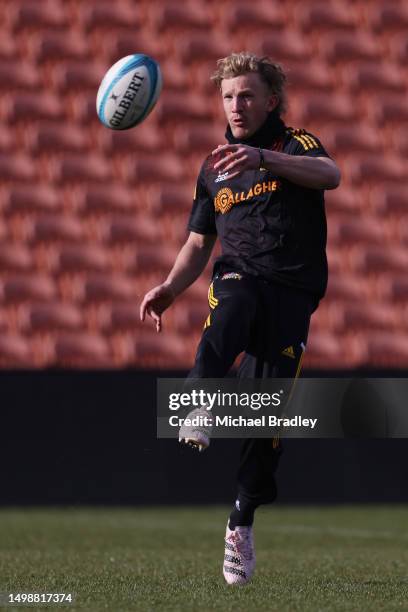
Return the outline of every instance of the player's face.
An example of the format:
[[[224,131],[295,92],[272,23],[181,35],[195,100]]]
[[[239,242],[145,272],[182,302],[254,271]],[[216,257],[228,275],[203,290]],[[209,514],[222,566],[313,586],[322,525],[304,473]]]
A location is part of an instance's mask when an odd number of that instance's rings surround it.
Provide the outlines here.
[[[276,95],[271,94],[267,86],[261,79],[258,73],[249,73],[239,76],[221,80],[221,90],[223,101],[224,110],[234,138],[245,139],[250,138],[265,121],[269,113],[275,108],[278,103],[278,99]]]

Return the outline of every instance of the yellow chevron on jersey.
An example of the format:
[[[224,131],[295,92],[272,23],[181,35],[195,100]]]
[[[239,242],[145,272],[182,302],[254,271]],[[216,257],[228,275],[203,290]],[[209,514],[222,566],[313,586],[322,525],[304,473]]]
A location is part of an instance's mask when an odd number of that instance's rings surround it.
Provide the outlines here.
[[[306,130],[302,128],[294,129],[296,128],[289,128],[288,131],[298,142],[300,142],[305,150],[310,150],[315,148],[319,148],[319,144],[312,135],[306,133]]]
[[[214,296],[213,289],[213,283],[210,284],[208,295],[208,301],[211,309],[214,309],[218,304],[218,299]]]

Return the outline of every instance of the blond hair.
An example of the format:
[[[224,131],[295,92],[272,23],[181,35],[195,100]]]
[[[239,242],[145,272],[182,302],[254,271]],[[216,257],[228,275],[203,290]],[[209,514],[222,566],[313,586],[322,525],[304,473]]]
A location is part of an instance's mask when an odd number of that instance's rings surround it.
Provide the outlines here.
[[[217,68],[210,79],[220,88],[223,79],[230,78],[253,72],[259,74],[261,79],[268,87],[271,92],[279,97],[279,101],[276,110],[281,115],[286,109],[287,104],[286,97],[285,86],[287,78],[280,64],[272,62],[270,58],[266,56],[262,57],[257,56],[248,52],[238,52],[230,55],[217,61]]]

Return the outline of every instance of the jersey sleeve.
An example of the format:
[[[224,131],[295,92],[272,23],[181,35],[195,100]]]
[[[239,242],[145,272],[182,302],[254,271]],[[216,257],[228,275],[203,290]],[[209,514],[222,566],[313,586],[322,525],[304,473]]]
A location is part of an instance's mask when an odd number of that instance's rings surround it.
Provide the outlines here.
[[[330,156],[327,152],[319,139],[312,134],[301,129],[291,131],[291,141],[289,147],[288,153],[294,155],[303,155],[313,157],[326,157],[330,158]]]
[[[202,168],[199,174],[197,181],[193,199],[193,205],[188,224],[188,230],[201,234],[215,234],[217,233],[215,221],[215,212],[213,200],[207,189],[205,184],[203,168]]]

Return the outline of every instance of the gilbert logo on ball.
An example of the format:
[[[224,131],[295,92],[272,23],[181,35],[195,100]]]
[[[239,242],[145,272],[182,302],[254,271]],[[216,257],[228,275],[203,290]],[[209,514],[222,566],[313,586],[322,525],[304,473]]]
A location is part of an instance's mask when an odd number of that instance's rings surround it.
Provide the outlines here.
[[[116,62],[107,72],[102,81],[97,94],[96,108],[99,119],[106,127],[116,130],[122,130],[131,128],[142,122],[154,108],[160,94],[162,86],[162,78],[160,68],[157,62],[145,54],[134,54],[125,57]]]

